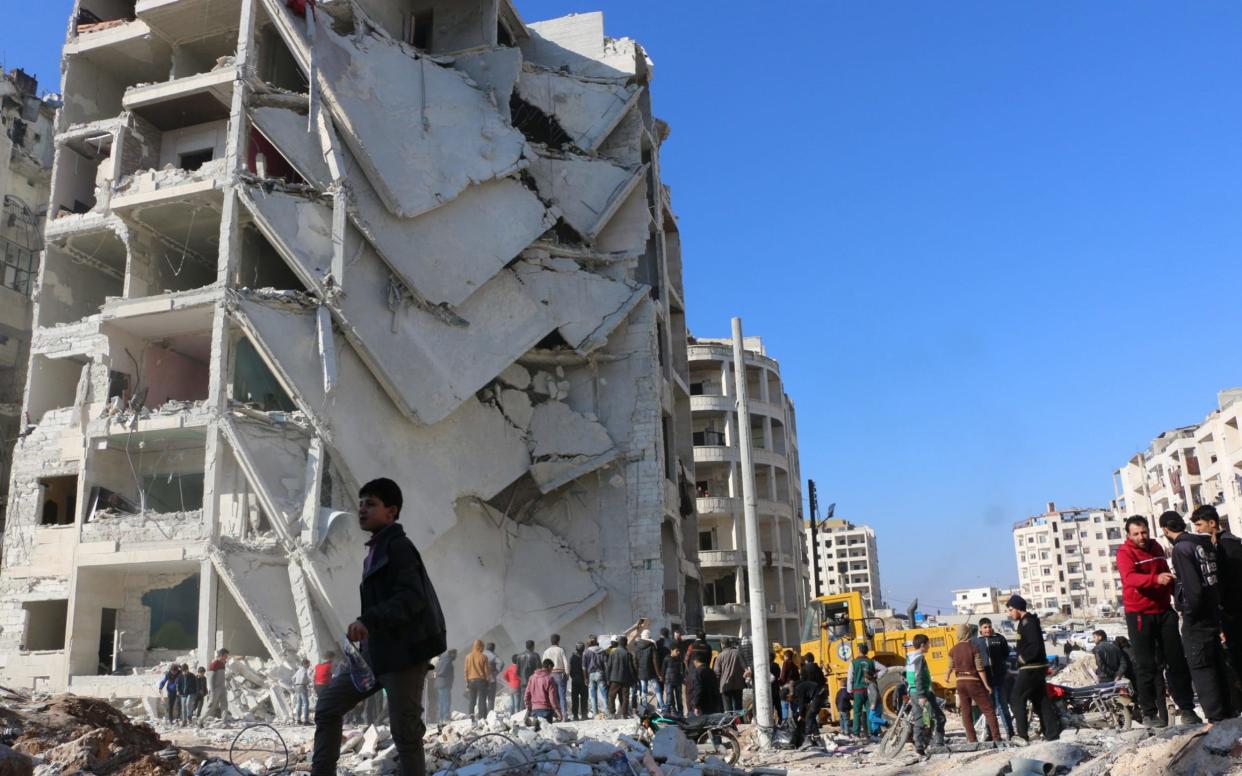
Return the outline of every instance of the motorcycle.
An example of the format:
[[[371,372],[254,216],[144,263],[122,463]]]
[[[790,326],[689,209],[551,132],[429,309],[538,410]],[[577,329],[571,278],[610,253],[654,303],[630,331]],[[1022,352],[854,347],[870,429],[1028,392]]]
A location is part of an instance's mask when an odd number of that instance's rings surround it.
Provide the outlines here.
[[[730,712],[687,718],[672,714],[662,714],[649,705],[640,710],[640,724],[644,740],[648,744],[660,727],[673,726],[681,729],[686,738],[695,743],[698,751],[698,760],[702,761],[711,756],[719,757],[732,767],[740,760],[741,748],[736,732],[739,724],[743,721],[740,713]]]
[[[1130,682],[1124,678],[1117,681],[1079,687],[1069,687],[1050,683],[1046,685],[1048,695],[1057,711],[1063,727],[1126,730],[1133,724],[1134,704]]]

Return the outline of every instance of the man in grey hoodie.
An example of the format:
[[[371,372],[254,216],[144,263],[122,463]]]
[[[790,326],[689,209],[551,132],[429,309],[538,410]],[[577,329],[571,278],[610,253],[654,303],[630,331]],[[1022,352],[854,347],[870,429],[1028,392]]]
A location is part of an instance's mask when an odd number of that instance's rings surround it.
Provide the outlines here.
[[[590,716],[594,718],[603,713],[607,703],[607,657],[605,651],[599,646],[597,636],[591,635],[588,640],[588,644],[583,657],[583,669],[586,675],[588,684],[588,695]]]

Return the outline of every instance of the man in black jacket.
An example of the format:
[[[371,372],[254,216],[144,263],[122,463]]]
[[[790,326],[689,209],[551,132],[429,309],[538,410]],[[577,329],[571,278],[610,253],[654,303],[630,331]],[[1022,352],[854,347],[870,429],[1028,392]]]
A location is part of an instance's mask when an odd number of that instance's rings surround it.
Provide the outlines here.
[[[520,683],[519,688],[519,697],[524,698],[529,679],[542,667],[542,658],[540,654],[534,651],[535,642],[528,639],[525,643],[525,651],[517,655],[515,662]]]
[[[348,626],[347,638],[359,645],[378,681],[366,692],[357,689],[349,671],[340,673],[318,697],[315,712],[316,726],[311,776],[335,776],[341,745],[343,717],[359,703],[383,689],[387,695],[391,732],[399,757],[399,776],[426,776],[423,748],[424,722],[421,702],[430,659],[446,651],[446,627],[439,601],[417,550],[397,522],[403,501],[399,485],[385,477],[367,483],[359,491],[359,527],[371,534],[361,582],[361,615]]]
[[[1105,683],[1114,682],[1127,677],[1132,671],[1128,665],[1129,661],[1124,652],[1115,644],[1107,639],[1107,634],[1102,630],[1095,630],[1092,636],[1095,645],[1092,652],[1096,663],[1096,674],[1098,683]]]
[[[720,692],[718,678],[712,669],[708,667],[701,655],[694,657],[694,670],[696,677],[690,700],[690,711],[701,716],[723,712],[723,700]]]
[[[1226,639],[1224,647],[1231,667],[1230,695],[1231,705],[1235,711],[1242,711],[1242,540],[1230,532],[1222,530],[1218,513],[1213,505],[1204,505],[1195,509],[1191,518],[1197,533],[1207,535],[1214,544],[1220,581],[1221,615],[1221,627]]]
[[[1228,692],[1229,680],[1224,651],[1220,643],[1221,629],[1219,582],[1215,549],[1209,537],[1187,533],[1184,519],[1175,511],[1167,511],[1159,517],[1159,524],[1166,538],[1172,545],[1171,560],[1175,577],[1174,601],[1182,616],[1181,638],[1195,691],[1209,723],[1215,723],[1233,716]]]
[[[637,668],[634,657],[627,649],[627,639],[623,635],[616,640],[617,646],[609,652],[607,665],[608,695],[608,710],[611,717],[618,718],[618,704],[620,718],[628,718],[630,714],[630,690],[637,682]]]
[[[1059,717],[1046,691],[1046,676],[1048,664],[1041,625],[1038,616],[1027,611],[1027,603],[1020,595],[1014,595],[1007,601],[1007,609],[1010,617],[1017,622],[1017,636],[1018,670],[1011,694],[1011,704],[1013,708],[1016,737],[1024,740],[1028,739],[1029,703],[1033,703],[1040,720],[1044,738],[1050,741],[1058,739],[1061,731]]]

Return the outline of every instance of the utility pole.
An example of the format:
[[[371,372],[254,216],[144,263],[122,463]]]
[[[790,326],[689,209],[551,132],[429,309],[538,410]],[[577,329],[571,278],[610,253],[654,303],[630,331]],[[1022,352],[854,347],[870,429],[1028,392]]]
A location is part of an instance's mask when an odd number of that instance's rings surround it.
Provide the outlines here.
[[[749,588],[752,652],[752,675],[754,679],[755,720],[760,748],[767,748],[771,741],[770,732],[774,727],[771,693],[763,691],[769,683],[763,680],[770,675],[768,653],[770,648],[766,621],[767,609],[761,555],[757,510],[757,500],[752,459],[752,444],[742,327],[741,319],[735,316],[732,320],[733,347],[739,451],[744,501],[744,520]]]
[[[821,595],[819,559],[817,536],[818,510],[817,490],[814,480],[808,479],[808,493],[810,512],[810,538],[813,569],[813,581],[812,585],[813,597],[817,598]]]

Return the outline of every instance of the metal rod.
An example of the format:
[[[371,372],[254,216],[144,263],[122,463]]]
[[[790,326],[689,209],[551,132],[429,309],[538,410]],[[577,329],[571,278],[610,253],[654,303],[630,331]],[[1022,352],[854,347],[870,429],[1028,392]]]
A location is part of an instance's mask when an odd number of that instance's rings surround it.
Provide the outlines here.
[[[732,323],[739,459],[741,468],[744,503],[744,519],[749,589],[749,605],[751,625],[752,663],[755,691],[754,695],[755,719],[760,746],[765,749],[770,743],[769,731],[773,728],[773,713],[771,693],[765,691],[770,673],[769,652],[771,647],[768,637],[766,617],[767,611],[759,536],[756,489],[752,457],[752,445],[744,350],[741,319],[734,316]]]

